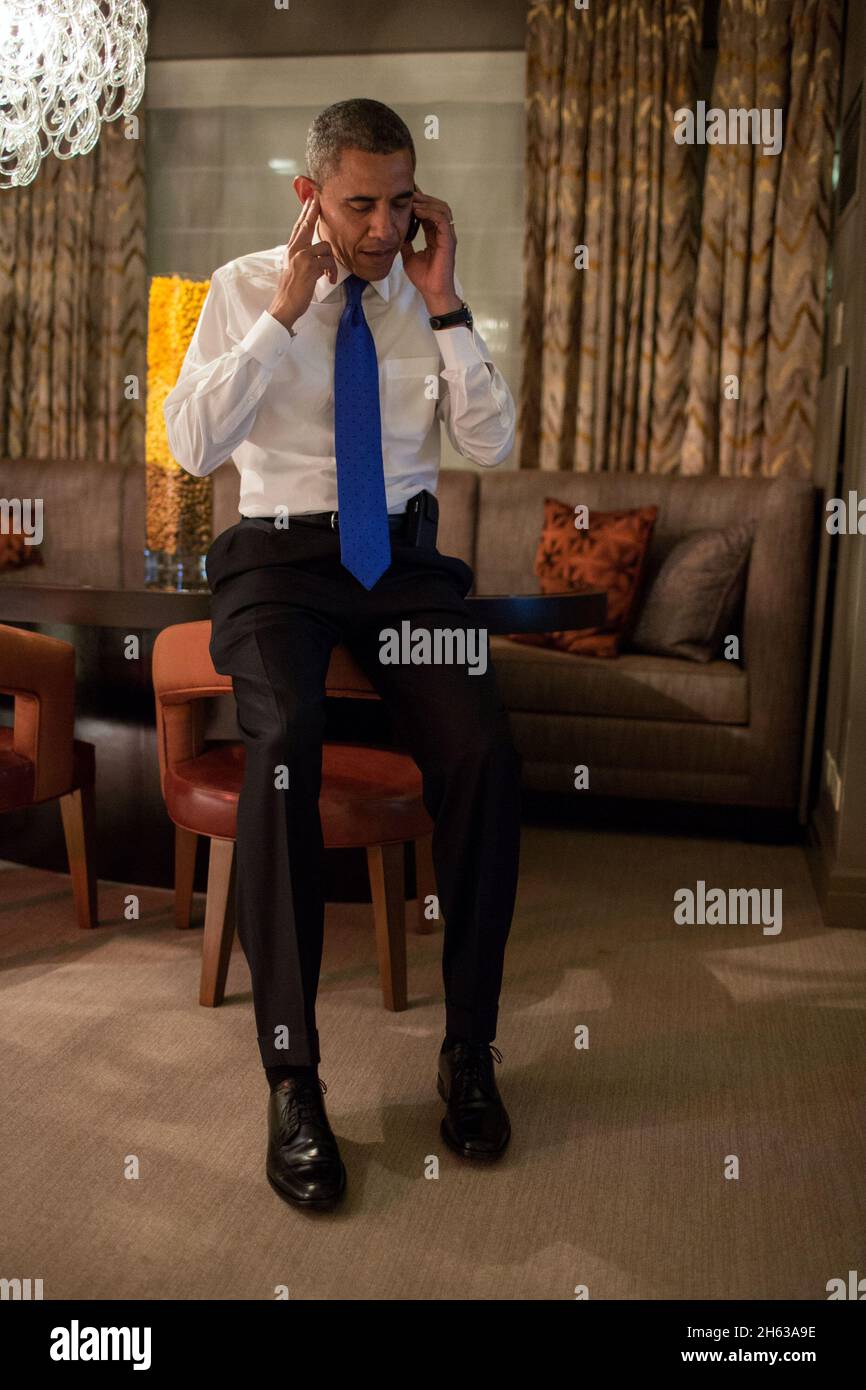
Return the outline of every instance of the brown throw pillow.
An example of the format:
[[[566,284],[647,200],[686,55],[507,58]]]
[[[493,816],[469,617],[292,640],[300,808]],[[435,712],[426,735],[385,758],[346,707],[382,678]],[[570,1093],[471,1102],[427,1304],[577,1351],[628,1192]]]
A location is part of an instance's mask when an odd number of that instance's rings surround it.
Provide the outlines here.
[[[569,653],[614,658],[627,631],[658,509],[654,506],[606,512],[590,512],[588,527],[579,529],[574,526],[575,514],[573,505],[546,497],[544,525],[535,566],[542,594],[587,589],[606,591],[607,596],[607,616],[604,625],[592,629],[535,634],[511,634],[513,640],[531,645],[557,648]]]
[[[30,564],[44,565],[44,560],[40,552],[40,546],[35,544],[25,544],[25,538],[23,533],[8,533],[0,529],[0,572],[10,571],[23,568]]]
[[[668,554],[648,591],[637,620],[630,646],[638,651],[707,663],[716,656],[723,638],[737,629],[754,529],[752,523],[742,522],[723,529],[698,531],[682,539]]]

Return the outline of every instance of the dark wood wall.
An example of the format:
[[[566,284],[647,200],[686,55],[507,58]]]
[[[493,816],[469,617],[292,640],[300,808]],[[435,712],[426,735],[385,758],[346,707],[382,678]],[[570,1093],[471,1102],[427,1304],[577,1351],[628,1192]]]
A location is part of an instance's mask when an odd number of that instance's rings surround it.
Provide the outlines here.
[[[147,7],[150,15],[148,55],[152,59],[318,55],[345,53],[474,50],[519,50],[524,48],[527,0],[418,0],[385,0],[377,4],[364,0],[290,0],[289,9],[275,10],[273,0],[149,0]]]

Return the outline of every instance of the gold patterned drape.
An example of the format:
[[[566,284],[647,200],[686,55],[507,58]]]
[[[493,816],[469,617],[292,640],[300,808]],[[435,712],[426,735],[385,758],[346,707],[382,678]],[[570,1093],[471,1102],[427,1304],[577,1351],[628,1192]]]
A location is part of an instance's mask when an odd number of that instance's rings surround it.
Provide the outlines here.
[[[682,455],[683,473],[810,476],[822,345],[824,289],[829,242],[834,131],[839,78],[842,0],[722,0],[719,19],[719,51],[712,98],[714,109],[782,109],[781,153],[767,154],[752,144],[715,144],[708,147],[686,426]]]
[[[677,144],[672,137],[673,111],[695,100],[701,7],[692,0],[592,0],[586,9],[576,9],[571,0],[542,0],[529,4],[527,22],[527,105],[525,287],[522,339],[524,365],[519,414],[519,464],[525,468],[586,471],[621,470],[668,472],[678,468],[684,423],[700,211],[699,166],[694,146]],[[588,268],[575,268],[576,247],[587,246]]]
[[[96,146],[88,155],[63,161],[49,155],[31,185],[0,191],[0,457],[94,459],[112,465],[144,460],[147,284],[145,249],[145,165],[141,138],[127,138],[124,117],[103,125]]]

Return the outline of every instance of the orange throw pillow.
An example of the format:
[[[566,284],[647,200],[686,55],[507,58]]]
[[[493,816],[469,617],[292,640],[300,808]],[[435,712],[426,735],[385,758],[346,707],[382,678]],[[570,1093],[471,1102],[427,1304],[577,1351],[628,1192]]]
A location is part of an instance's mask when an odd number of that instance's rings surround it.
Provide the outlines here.
[[[538,634],[509,634],[513,640],[531,645],[557,648],[569,653],[602,657],[616,657],[632,614],[658,510],[656,506],[606,512],[590,512],[587,528],[575,528],[575,507],[552,498],[546,498],[543,530],[535,564],[542,594],[550,594],[570,590],[601,590],[607,593],[607,616],[604,624],[596,628]]]
[[[10,571],[23,568],[30,564],[44,565],[44,560],[41,554],[39,545],[26,544],[23,533],[11,532],[6,532],[0,529],[0,572]]]

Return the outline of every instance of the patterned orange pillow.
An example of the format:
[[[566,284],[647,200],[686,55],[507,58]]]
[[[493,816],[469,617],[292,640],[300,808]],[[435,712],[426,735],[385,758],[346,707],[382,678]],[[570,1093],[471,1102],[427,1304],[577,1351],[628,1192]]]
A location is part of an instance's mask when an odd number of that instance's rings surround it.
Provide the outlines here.
[[[575,507],[552,498],[546,498],[543,531],[535,563],[542,593],[548,594],[570,590],[592,589],[605,591],[608,597],[606,622],[597,628],[539,634],[510,634],[513,640],[531,645],[556,648],[574,654],[608,657],[616,657],[631,616],[658,510],[655,506],[605,512],[589,512],[587,528],[575,528]]]
[[[39,545],[26,544],[24,534],[15,532],[5,532],[0,527],[0,572],[16,570],[31,564],[44,565],[44,560],[41,554]]]

